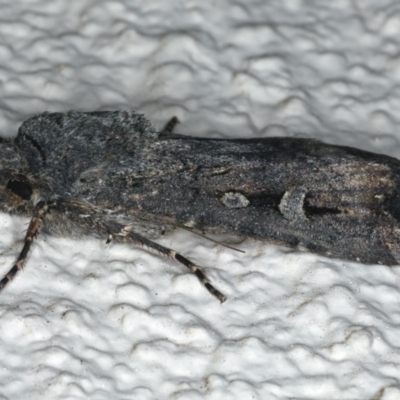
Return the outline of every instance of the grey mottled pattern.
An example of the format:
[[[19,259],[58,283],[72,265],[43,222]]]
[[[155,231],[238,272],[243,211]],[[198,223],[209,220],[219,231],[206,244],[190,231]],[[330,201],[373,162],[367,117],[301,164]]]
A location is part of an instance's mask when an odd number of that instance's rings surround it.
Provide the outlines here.
[[[33,215],[46,204],[46,216],[41,217],[45,228],[51,233],[63,236],[91,235],[144,245],[177,260],[189,268],[221,302],[226,298],[213,288],[196,266],[184,257],[149,240],[178,225],[208,232],[226,232],[261,239],[326,255],[371,263],[397,264],[400,260],[400,242],[398,234],[399,208],[399,161],[390,157],[304,139],[280,138],[241,140],[200,139],[173,134],[168,126],[160,133],[142,115],[127,111],[82,113],[73,111],[66,113],[46,113],[32,118],[23,123],[15,140],[1,145],[0,208],[8,212]]]

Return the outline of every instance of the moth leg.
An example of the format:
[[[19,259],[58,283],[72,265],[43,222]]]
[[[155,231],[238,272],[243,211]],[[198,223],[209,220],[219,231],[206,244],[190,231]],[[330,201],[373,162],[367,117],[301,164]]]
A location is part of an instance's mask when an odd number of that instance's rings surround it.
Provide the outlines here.
[[[180,122],[178,118],[175,116],[173,116],[167,123],[164,127],[162,131],[162,133],[167,134],[171,134],[173,131],[176,125]]]
[[[2,291],[9,282],[13,280],[17,273],[24,268],[30,248],[34,238],[38,235],[49,207],[48,203],[42,201],[38,203],[38,204],[34,215],[31,220],[24,239],[24,245],[16,261],[13,266],[4,277],[0,282],[0,291]]]
[[[156,251],[164,256],[169,257],[184,265],[186,267],[194,274],[195,274],[200,281],[206,289],[222,303],[226,300],[226,296],[224,295],[215,288],[208,279],[198,266],[180,254],[172,250],[150,240],[138,234],[124,228],[117,236],[113,236],[114,239],[120,238],[122,237],[124,242],[128,240],[135,243]]]
[[[110,234],[109,234],[106,241],[106,245],[110,244],[113,239],[113,236]]]

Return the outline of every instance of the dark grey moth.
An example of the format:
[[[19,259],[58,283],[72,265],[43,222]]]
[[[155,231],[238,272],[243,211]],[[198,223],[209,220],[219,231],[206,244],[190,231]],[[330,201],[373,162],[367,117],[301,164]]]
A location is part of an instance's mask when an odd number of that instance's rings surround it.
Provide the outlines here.
[[[32,217],[23,248],[15,264],[0,282],[0,291],[23,268],[32,242],[41,228],[53,235],[76,237],[87,235],[145,246],[186,266],[216,298],[223,302],[227,298],[213,286],[199,267],[183,256],[156,243],[153,239],[179,226],[197,232],[227,233],[259,239],[328,256],[369,263],[400,264],[400,163],[397,159],[352,148],[325,144],[315,140],[292,138],[268,138],[227,140],[196,138],[172,133],[176,118],[160,132],[143,115],[128,111],[100,112],[71,112],[65,113],[45,113],[31,118],[22,124],[15,140],[2,140],[0,144],[0,211]]]

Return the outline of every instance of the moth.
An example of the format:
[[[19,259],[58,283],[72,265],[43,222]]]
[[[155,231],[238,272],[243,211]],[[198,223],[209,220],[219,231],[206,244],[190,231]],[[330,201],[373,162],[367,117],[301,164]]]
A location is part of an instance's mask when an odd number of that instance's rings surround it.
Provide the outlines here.
[[[157,237],[178,227],[198,232],[227,233],[258,239],[327,256],[369,263],[400,264],[400,162],[394,158],[348,147],[330,145],[315,140],[282,137],[232,140],[198,138],[172,133],[178,119],[174,118],[160,131],[141,114],[130,111],[80,112],[71,111],[66,113],[46,113],[32,117],[23,123],[15,139],[0,141],[0,210],[7,213],[30,216],[31,220],[26,234],[23,248],[16,262],[0,282],[1,291],[24,266],[33,240],[42,228],[50,234],[75,238],[87,235],[143,246],[175,260],[189,269],[213,296],[224,303],[226,296],[216,289],[197,265],[182,255],[155,242]]]

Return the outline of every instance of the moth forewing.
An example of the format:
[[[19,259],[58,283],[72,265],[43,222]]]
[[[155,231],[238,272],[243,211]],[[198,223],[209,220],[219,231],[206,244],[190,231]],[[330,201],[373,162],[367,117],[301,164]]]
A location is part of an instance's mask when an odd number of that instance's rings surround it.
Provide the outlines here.
[[[398,264],[400,260],[399,218],[399,181],[400,163],[397,159],[352,148],[325,144],[314,140],[294,138],[270,138],[223,140],[198,138],[173,134],[172,130],[178,121],[173,118],[160,133],[143,115],[129,111],[81,112],[72,111],[65,113],[45,113],[31,118],[24,122],[14,140],[0,142],[0,210],[32,217],[25,239],[25,245],[15,264],[0,283],[2,289],[23,266],[32,241],[43,225],[53,235],[76,237],[87,235],[139,245],[171,258],[188,268],[213,295],[222,302],[227,298],[214,287],[199,267],[183,255],[159,245],[155,240],[166,231],[182,226],[198,232],[225,233],[263,240],[324,255],[367,263]]]

